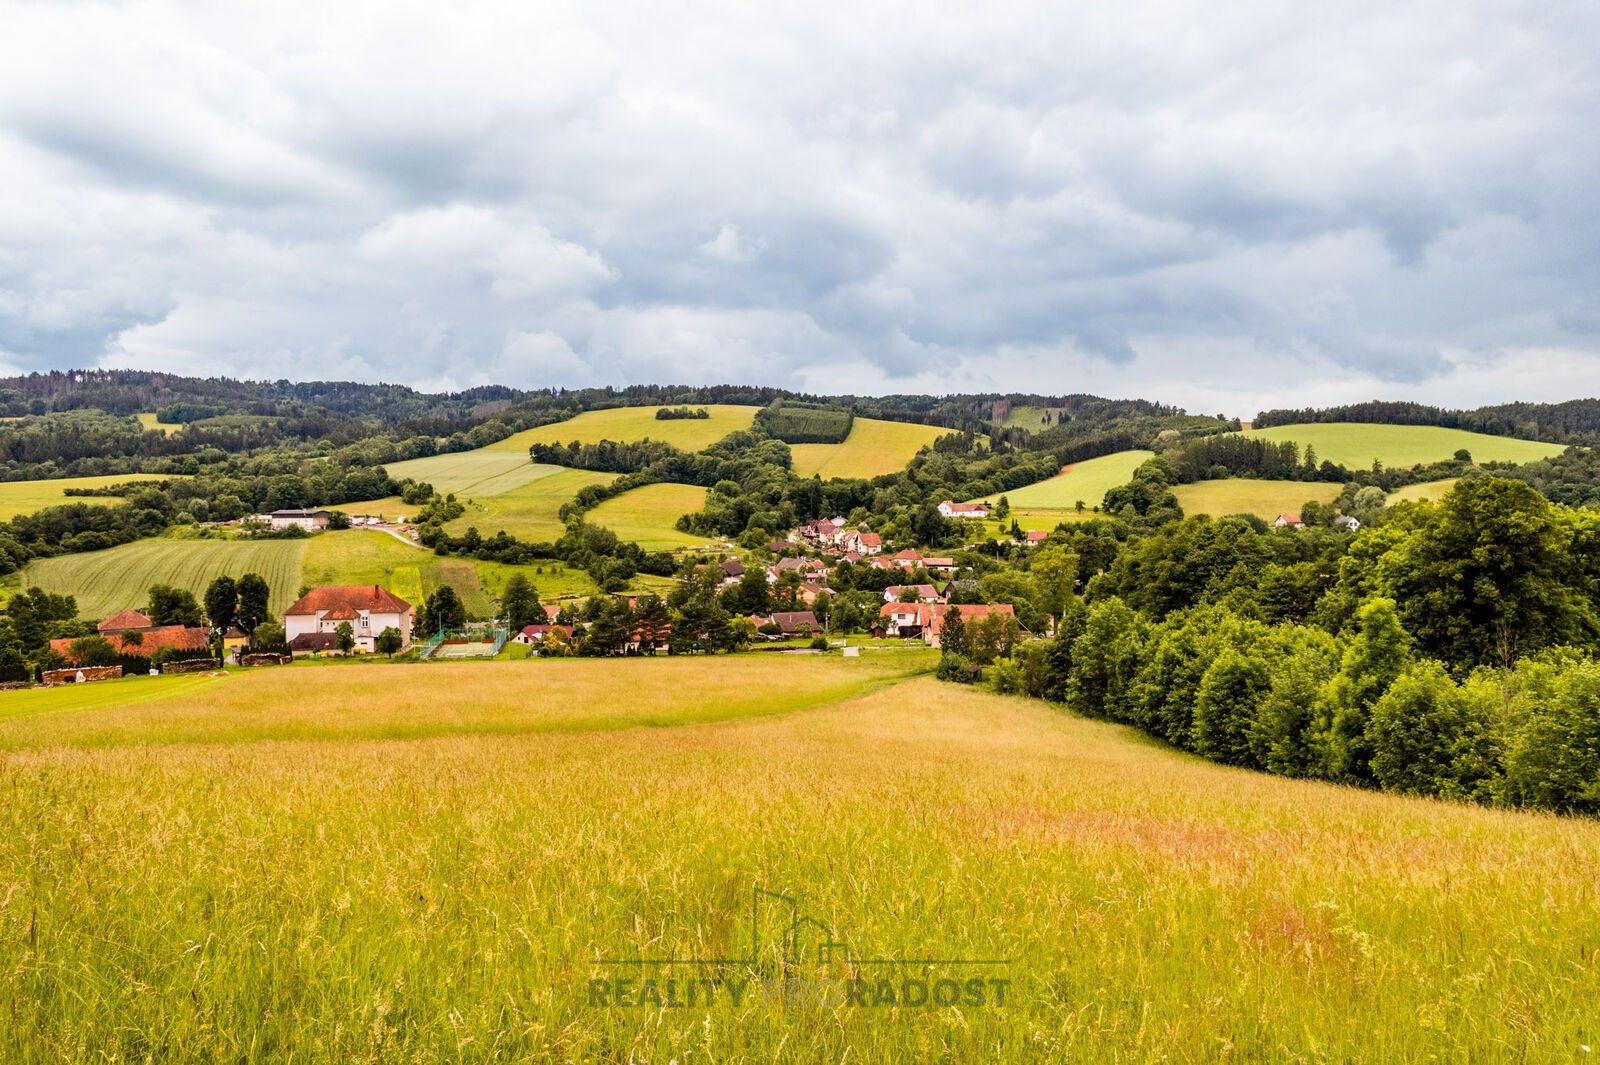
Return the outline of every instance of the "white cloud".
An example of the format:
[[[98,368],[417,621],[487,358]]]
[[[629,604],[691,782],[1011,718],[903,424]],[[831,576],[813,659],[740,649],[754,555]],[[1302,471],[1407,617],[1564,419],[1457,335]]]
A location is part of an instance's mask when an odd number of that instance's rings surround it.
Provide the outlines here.
[[[1100,390],[1246,414],[1264,405],[1404,394],[1451,404],[1582,393],[1600,349],[1600,206],[1596,200],[1600,11],[1580,5],[1367,1],[1328,9],[1142,1],[1108,7],[1001,3],[948,11],[872,2],[783,10],[715,2],[678,10],[560,5],[357,3],[329,7],[288,3],[254,11],[170,2],[14,6],[0,41],[0,364],[42,368],[98,362],[239,375],[382,378],[424,385],[759,381],[829,390]]]

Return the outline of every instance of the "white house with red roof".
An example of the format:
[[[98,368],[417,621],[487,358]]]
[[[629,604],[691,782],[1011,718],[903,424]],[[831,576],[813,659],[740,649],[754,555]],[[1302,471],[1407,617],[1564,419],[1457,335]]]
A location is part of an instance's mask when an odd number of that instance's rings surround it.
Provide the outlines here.
[[[335,632],[342,621],[350,624],[358,650],[374,652],[375,639],[387,628],[394,627],[400,632],[404,646],[411,643],[414,609],[409,603],[378,585],[320,586],[312,589],[284,611],[283,619],[286,640],[292,645],[297,636]]]
[[[959,503],[946,499],[937,506],[939,511],[945,518],[961,518],[988,519],[991,507],[987,502],[965,503]]]
[[[1283,513],[1278,516],[1274,523],[1275,527],[1279,528],[1283,528],[1287,527],[1297,529],[1304,528],[1304,523],[1299,514]]]

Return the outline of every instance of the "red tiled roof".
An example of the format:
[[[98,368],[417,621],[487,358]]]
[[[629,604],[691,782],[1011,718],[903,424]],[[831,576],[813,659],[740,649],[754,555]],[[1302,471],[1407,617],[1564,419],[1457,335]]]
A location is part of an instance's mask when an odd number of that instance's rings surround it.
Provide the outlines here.
[[[356,586],[320,586],[312,589],[284,611],[284,616],[316,615],[342,607],[358,613],[363,610],[373,613],[403,613],[411,609],[412,605],[377,584]]]
[[[149,628],[138,631],[137,643],[125,640],[121,632],[103,633],[103,637],[120,653],[141,657],[149,657],[157,650],[165,647],[180,650],[203,650],[209,648],[210,644],[208,631],[204,628],[174,625]],[[52,639],[49,646],[54,650],[71,660],[70,648],[75,637]]]
[[[931,626],[936,635],[942,626],[946,613],[951,609],[955,609],[964,623],[995,614],[1014,615],[1013,604],[1003,603],[996,604],[969,604],[941,607],[935,610]]]
[[[343,621],[357,620],[360,615],[354,610],[346,606],[341,605],[331,609],[322,615],[322,620]]]
[[[152,627],[152,619],[144,613],[131,609],[125,609],[100,622],[97,626],[98,631],[102,634],[133,629],[148,629]]]

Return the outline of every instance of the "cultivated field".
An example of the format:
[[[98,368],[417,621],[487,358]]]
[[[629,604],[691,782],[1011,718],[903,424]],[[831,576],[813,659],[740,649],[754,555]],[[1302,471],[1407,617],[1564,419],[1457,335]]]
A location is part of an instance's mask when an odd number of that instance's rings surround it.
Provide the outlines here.
[[[0,482],[0,520],[8,520],[16,515],[31,513],[47,507],[78,503],[112,505],[123,503],[123,498],[115,496],[93,497],[66,496],[65,491],[68,487],[97,489],[131,481],[171,480],[170,475],[140,474],[121,474],[116,475]]]
[[[563,467],[531,463],[527,451],[496,450],[488,447],[473,450],[386,464],[384,468],[391,478],[398,480],[409,478],[432,485],[441,494],[484,496],[510,491],[529,482],[562,471]]]
[[[1297,442],[1303,450],[1308,444],[1314,448],[1319,462],[1327,459],[1351,469],[1369,469],[1376,458],[1388,467],[1405,467],[1449,459],[1457,449],[1468,449],[1474,461],[1528,462],[1563,452],[1565,446],[1437,427],[1342,423],[1310,423],[1251,430],[1251,435],[1268,440]]]
[[[819,475],[825,480],[832,478],[867,478],[894,473],[904,468],[919,450],[951,431],[940,427],[856,417],[849,436],[841,444],[791,444],[794,472],[803,477]]]
[[[696,486],[672,483],[643,485],[606,501],[588,512],[585,520],[609,529],[623,540],[636,542],[645,550],[669,550],[677,547],[705,545],[709,539],[681,532],[674,527],[679,516],[702,509],[707,490]]]
[[[1388,495],[1389,504],[1405,501],[1431,501],[1441,499],[1459,482],[1461,478],[1448,479],[1405,486]]]
[[[0,1030],[0,1058],[13,1061],[462,1062],[513,1061],[1572,1061],[1599,1044],[1600,824],[1410,800],[1222,768],[1036,703],[896,675],[928,657],[872,651],[859,660],[782,657],[294,667],[224,677],[148,678],[0,698]],[[815,925],[785,967],[781,923],[752,902],[755,888],[786,894]],[[594,980],[647,999],[644,979],[676,1005],[618,1007],[596,999]],[[887,1005],[925,987],[960,979],[960,1005]],[[828,1000],[783,1002],[779,975]],[[630,958],[722,959],[712,966],[603,961]],[[711,1003],[684,1004],[696,980],[714,980]],[[987,993],[981,1005],[965,999],[969,979]],[[847,945],[821,961],[821,938]]]
[[[1229,478],[1175,486],[1173,490],[1185,514],[1203,514],[1217,516],[1232,514],[1252,514],[1269,521],[1285,513],[1299,514],[1302,507],[1307,501],[1330,503],[1338,496],[1341,485],[1317,482],[1280,481],[1246,478]]]
[[[486,536],[501,530],[526,541],[535,542],[555,541],[564,533],[565,527],[558,515],[561,506],[571,501],[581,488],[594,484],[609,484],[617,474],[548,466],[529,467],[547,472],[505,492],[491,495],[472,495],[464,515],[445,526],[452,535],[460,535],[473,526]]]
[[[148,590],[155,584],[165,584],[190,590],[199,599],[210,582],[221,574],[237,578],[248,572],[258,572],[271,586],[271,608],[277,613],[296,599],[301,581],[301,556],[312,540],[240,540],[157,538],[142,540],[104,550],[59,556],[31,562],[22,574],[22,587],[36,586],[50,592],[75,595],[81,618],[100,619],[124,608],[142,608],[148,600]]]
[[[694,408],[704,407],[711,416],[707,419],[676,419],[660,420],[655,417],[656,406],[619,408],[584,412],[571,419],[518,433],[485,449],[519,451],[526,457],[528,447],[535,442],[566,444],[575,441],[590,443],[606,439],[621,442],[631,442],[647,438],[667,443],[686,451],[699,451],[737,430],[749,428],[759,407],[722,404],[688,404]]]
[[[1154,455],[1152,451],[1132,450],[1099,457],[1071,465],[1055,477],[1003,493],[984,497],[992,504],[1005,494],[1012,509],[1011,515],[996,526],[1007,530],[1014,519],[1022,529],[1051,529],[1061,522],[1079,520],[1086,515],[1077,514],[1076,503],[1081,500],[1085,505],[1087,516],[1092,516],[1093,509],[1101,506],[1106,492],[1129,482],[1138,466]]]

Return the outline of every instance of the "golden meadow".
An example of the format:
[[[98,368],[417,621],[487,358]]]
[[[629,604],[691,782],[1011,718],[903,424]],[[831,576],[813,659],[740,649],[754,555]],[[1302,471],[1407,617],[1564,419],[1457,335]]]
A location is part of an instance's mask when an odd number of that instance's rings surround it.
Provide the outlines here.
[[[0,696],[0,1057],[18,1062],[943,1061],[1575,1061],[1600,1039],[1600,824],[1359,792],[1218,767],[1047,705],[933,682],[928,656],[882,651],[856,659],[748,655],[735,658],[297,667],[226,676],[147,679]],[[594,1005],[589,982],[618,976],[597,958],[736,958],[748,942],[753,887],[788,894],[860,954],[877,958],[1004,959],[1005,1005],[873,1006],[713,996],[710,1007]],[[786,972],[771,947],[744,965],[714,970],[722,981]],[[878,966],[898,980],[939,977],[927,968]]]

